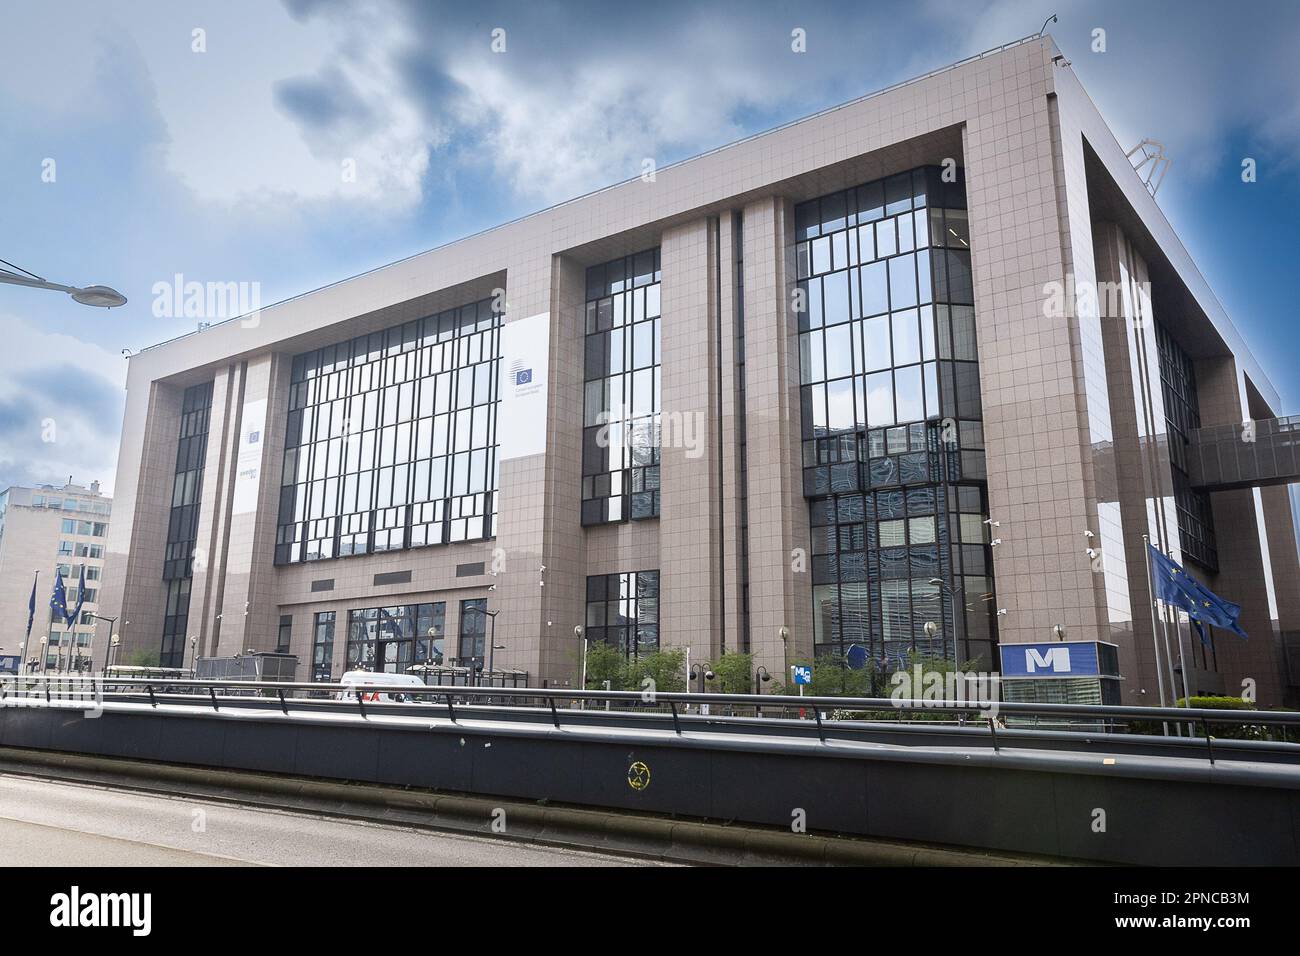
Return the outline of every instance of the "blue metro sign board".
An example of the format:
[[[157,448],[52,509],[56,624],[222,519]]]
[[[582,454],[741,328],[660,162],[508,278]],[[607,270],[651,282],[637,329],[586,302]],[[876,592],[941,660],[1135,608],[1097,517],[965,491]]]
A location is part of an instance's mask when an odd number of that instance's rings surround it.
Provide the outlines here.
[[[10,673],[17,674],[20,662],[19,655],[0,655],[0,673]]]
[[[812,668],[809,666],[796,665],[792,667],[794,682],[797,685],[809,685],[812,681]]]
[[[1038,643],[1005,643],[1000,645],[1003,678],[1057,678],[1102,676],[1099,658],[1099,644],[1094,641],[1040,642]]]

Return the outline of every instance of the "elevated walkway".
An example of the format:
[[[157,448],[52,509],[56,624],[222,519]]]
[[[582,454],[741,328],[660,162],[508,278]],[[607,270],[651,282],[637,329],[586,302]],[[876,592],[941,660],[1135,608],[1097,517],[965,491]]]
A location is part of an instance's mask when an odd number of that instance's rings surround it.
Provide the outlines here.
[[[1187,453],[1187,469],[1191,486],[1207,491],[1229,490],[1300,482],[1300,415],[1283,418],[1258,420],[1251,423],[1254,432],[1239,424],[1202,427],[1192,432]]]

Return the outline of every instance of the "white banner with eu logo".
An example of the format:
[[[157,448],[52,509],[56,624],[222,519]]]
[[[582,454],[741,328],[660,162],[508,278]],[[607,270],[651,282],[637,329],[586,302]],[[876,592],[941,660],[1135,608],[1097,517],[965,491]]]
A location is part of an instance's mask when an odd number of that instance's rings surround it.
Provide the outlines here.
[[[501,398],[497,424],[500,461],[545,453],[546,447],[546,429],[549,344],[549,313],[542,313],[513,321],[507,321],[502,330]]]
[[[242,514],[256,512],[260,483],[267,402],[264,398],[244,403],[240,422],[241,428],[240,441],[237,453],[236,472],[233,488],[231,514]]]

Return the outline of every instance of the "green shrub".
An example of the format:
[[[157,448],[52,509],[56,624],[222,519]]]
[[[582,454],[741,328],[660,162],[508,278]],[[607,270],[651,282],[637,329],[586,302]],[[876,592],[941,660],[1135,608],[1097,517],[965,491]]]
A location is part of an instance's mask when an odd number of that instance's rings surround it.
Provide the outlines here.
[[[607,680],[612,690],[641,692],[643,681],[647,678],[653,680],[656,691],[671,692],[685,690],[684,665],[686,649],[678,648],[658,651],[630,660],[617,647],[600,641],[590,642],[587,652],[586,689],[603,690]]]
[[[161,665],[160,654],[159,650],[143,649],[137,649],[128,656],[126,663],[132,666],[139,667],[158,667]]]
[[[1278,741],[1287,739],[1284,728],[1278,725],[1228,723],[1217,723],[1209,721],[1209,733],[1211,738]],[[1258,709],[1255,702],[1238,697],[1204,695],[1190,697],[1190,708],[1232,711],[1253,711]],[[1163,735],[1165,723],[1170,724],[1170,734],[1174,733],[1173,720],[1167,721],[1137,720],[1128,724],[1128,731],[1133,734],[1152,735]],[[1195,733],[1199,735],[1205,732],[1205,724],[1199,720],[1194,723]],[[1183,707],[1188,705],[1188,698],[1179,698],[1174,706]]]

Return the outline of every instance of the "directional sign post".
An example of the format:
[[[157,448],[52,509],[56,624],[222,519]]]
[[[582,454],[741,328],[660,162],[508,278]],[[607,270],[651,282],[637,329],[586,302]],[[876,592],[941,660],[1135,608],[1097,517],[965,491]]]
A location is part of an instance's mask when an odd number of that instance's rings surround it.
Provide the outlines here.
[[[812,683],[812,667],[804,665],[792,665],[791,670],[793,682],[799,687],[799,695],[803,697],[804,691],[804,686]]]

